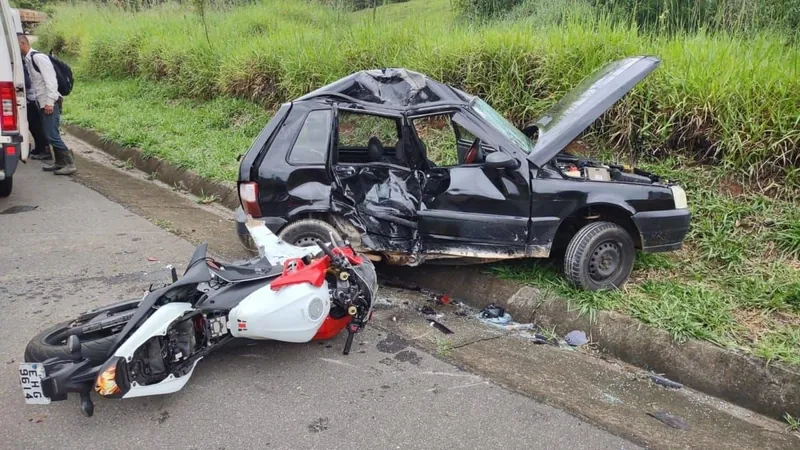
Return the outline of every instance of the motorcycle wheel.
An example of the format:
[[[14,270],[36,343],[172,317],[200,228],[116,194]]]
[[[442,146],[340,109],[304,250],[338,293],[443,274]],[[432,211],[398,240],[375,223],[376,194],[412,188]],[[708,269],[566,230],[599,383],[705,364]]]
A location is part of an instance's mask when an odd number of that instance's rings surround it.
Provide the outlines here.
[[[84,328],[88,323],[99,321],[108,321],[130,312],[138,307],[138,302],[127,301],[92,311],[89,320],[83,321],[79,319],[60,323],[37,334],[27,345],[24,355],[25,362],[43,362],[49,358],[70,359],[71,355],[66,345],[67,339],[74,334],[81,340],[81,355],[96,364],[104,363],[107,358],[109,350],[116,340],[117,334],[127,322],[119,322],[112,330],[108,328],[86,332]],[[80,317],[86,317],[86,313]]]

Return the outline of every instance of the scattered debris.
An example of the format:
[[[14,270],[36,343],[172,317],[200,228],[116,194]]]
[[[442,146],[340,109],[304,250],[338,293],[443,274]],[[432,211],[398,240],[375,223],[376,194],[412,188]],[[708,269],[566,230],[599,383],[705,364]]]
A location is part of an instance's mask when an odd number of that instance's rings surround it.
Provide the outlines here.
[[[605,403],[614,404],[622,404],[623,402],[622,400],[617,397],[607,393],[603,393],[603,399],[602,399]]]
[[[646,413],[650,416],[673,428],[684,430],[689,430],[689,425],[682,418],[676,415],[667,412],[661,411],[662,412]]]
[[[424,306],[420,308],[419,307],[418,311],[427,316],[436,316],[437,312],[432,308],[428,306]]]
[[[483,313],[479,313],[477,318],[485,323],[496,326],[498,326],[501,328],[506,329],[506,325],[512,323],[512,316],[506,312],[502,316],[498,317],[487,318],[483,317]]]
[[[152,262],[157,262],[159,261],[158,258],[154,257],[150,256],[152,257],[147,257],[147,261]]]
[[[524,332],[519,334],[520,336],[531,341],[536,344],[558,344],[550,340],[545,336],[539,333],[530,333]]]
[[[664,377],[656,374],[650,374],[649,377],[654,383],[663,386],[667,388],[676,389],[680,389],[684,387],[682,384],[675,382]]]
[[[511,321],[511,316],[506,313],[504,308],[494,304],[495,303],[491,303],[483,308],[480,313],[480,317],[484,319],[496,319],[503,318],[508,315],[508,321]]]
[[[454,334],[454,332],[447,327],[441,323],[435,320],[429,319],[430,321],[430,326],[431,326],[435,328],[445,334]]]
[[[570,332],[566,335],[564,337],[565,342],[569,345],[575,347],[584,345],[588,343],[589,341],[586,336],[584,332],[579,330],[575,330]]]

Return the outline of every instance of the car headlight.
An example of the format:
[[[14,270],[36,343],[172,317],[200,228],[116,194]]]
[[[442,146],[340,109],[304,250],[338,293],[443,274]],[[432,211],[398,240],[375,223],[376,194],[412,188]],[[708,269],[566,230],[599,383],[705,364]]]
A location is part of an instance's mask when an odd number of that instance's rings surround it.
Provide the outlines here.
[[[670,188],[672,192],[676,210],[677,209],[688,209],[688,203],[686,193],[682,187],[678,186],[671,186]]]

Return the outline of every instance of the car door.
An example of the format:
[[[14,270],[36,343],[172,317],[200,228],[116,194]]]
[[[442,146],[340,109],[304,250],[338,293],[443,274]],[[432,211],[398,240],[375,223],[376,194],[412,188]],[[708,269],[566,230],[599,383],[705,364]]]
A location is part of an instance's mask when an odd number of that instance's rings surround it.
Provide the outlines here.
[[[518,155],[514,155],[507,142],[499,138],[493,130],[483,125],[477,118],[466,112],[453,111],[447,114],[452,126],[454,145],[457,156],[455,164],[433,166],[426,171],[421,204],[417,214],[420,237],[425,251],[429,253],[451,254],[455,256],[490,257],[499,253],[507,255],[525,251],[528,234],[530,211],[530,178],[527,161]],[[429,115],[410,118],[415,139],[422,141],[428,158],[435,157],[440,149],[432,148],[431,130],[423,130],[420,125]],[[502,168],[488,167],[484,159],[493,152],[506,153],[519,164],[514,168]],[[471,162],[463,160],[472,143],[466,146],[466,136],[479,138],[480,144],[477,158]],[[446,162],[454,158],[439,157]]]
[[[398,114],[368,112],[336,108],[335,115],[334,149],[331,153],[331,166],[336,185],[332,193],[331,205],[333,212],[347,220],[361,236],[362,243],[370,249],[405,253],[412,252],[417,242],[417,231],[416,213],[419,205],[423,172],[411,168],[404,151],[403,117]]]

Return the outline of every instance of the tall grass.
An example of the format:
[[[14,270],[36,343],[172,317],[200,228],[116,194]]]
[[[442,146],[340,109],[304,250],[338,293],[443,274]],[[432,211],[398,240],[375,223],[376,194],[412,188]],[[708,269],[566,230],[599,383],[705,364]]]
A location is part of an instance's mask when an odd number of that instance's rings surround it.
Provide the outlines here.
[[[251,100],[267,106],[295,97],[359,69],[401,65],[482,96],[518,124],[534,119],[548,106],[587,75],[612,59],[641,54],[656,54],[664,65],[605,117],[597,129],[612,143],[648,155],[681,150],[696,158],[718,161],[754,179],[783,172],[787,185],[800,185],[800,120],[797,110],[800,100],[800,51],[780,35],[765,31],[746,39],[726,34],[680,33],[670,36],[641,35],[636,26],[578,14],[566,16],[559,26],[520,20],[480,26],[453,21],[449,15],[429,12],[448,8],[449,0],[415,1],[380,8],[375,22],[370,11],[353,15],[313,3],[266,0],[260,4],[213,12],[207,17],[210,45],[196,16],[173,3],[135,14],[85,5],[58,8],[54,19],[39,31],[44,46],[79,56],[80,72],[91,77],[135,77],[166,82],[180,95],[204,98],[226,95]],[[393,7],[404,8],[403,16],[390,14]]]

